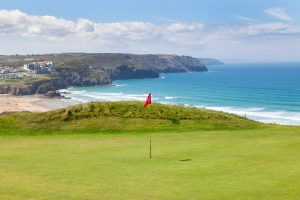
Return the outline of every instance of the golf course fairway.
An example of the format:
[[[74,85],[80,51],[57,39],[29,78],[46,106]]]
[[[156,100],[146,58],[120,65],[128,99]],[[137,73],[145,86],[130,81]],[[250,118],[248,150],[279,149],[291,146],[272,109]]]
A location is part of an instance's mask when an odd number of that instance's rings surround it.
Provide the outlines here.
[[[290,126],[266,125],[233,115],[218,112],[172,106],[153,104],[152,116],[142,108],[138,110],[142,103],[136,102],[119,102],[115,103],[92,103],[46,113],[26,113],[6,114],[0,116],[0,200],[55,200],[110,199],[114,200],[127,199],[171,199],[193,200],[206,199],[268,199],[277,200],[299,199],[300,193],[300,128]],[[152,158],[149,158],[149,139],[150,135],[152,139]],[[166,120],[165,114],[171,117]],[[202,117],[192,117],[198,114]],[[188,113],[194,114],[186,117]],[[149,128],[149,119],[151,123]]]

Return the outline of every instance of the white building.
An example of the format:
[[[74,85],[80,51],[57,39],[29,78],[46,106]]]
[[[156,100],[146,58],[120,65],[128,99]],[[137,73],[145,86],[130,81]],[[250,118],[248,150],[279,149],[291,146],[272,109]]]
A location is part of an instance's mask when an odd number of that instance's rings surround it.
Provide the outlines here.
[[[23,68],[28,71],[33,71],[35,73],[45,72],[49,71],[48,72],[52,71],[53,67],[54,67],[54,63],[49,61],[45,61],[43,62],[35,62],[27,64],[26,65],[25,63]]]

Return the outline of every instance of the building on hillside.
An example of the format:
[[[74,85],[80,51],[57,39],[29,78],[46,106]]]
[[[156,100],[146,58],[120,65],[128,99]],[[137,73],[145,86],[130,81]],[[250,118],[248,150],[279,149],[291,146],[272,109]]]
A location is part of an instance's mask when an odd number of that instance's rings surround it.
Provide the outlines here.
[[[26,65],[25,63],[23,68],[28,71],[31,71],[36,74],[46,74],[50,73],[53,69],[54,65],[54,63],[49,61],[45,61],[43,62],[35,62],[27,64]]]

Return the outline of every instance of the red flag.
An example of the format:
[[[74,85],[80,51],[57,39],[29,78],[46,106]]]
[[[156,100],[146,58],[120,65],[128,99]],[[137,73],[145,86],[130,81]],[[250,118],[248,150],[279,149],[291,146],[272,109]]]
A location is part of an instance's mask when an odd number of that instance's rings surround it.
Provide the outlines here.
[[[151,93],[149,93],[147,99],[145,101],[144,106],[146,109],[147,105],[151,104],[151,95],[152,97]]]

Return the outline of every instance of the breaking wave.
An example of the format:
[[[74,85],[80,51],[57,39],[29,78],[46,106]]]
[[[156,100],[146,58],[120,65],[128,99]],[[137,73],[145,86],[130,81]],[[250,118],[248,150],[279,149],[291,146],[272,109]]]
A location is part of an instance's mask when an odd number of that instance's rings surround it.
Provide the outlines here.
[[[127,84],[112,84],[112,86],[119,87],[125,87],[129,85]]]
[[[250,119],[266,123],[273,123],[285,125],[300,125],[300,112],[278,111],[270,111],[265,108],[255,107],[251,108],[235,107],[223,107],[211,106],[195,105],[175,102],[178,97],[168,96],[163,96],[161,97],[155,97],[154,101],[166,104],[178,104],[190,107],[204,108],[207,109],[219,111],[230,113],[249,118]],[[86,90],[78,91],[67,90],[63,90],[65,96],[71,98],[72,102],[83,103],[93,101],[144,101],[148,94],[131,94],[119,92],[112,93],[106,92],[87,92]]]
[[[234,114],[258,121],[266,123],[274,123],[284,125],[300,125],[300,114],[299,112],[279,111],[272,111],[268,110],[265,108],[249,108],[229,107],[208,107],[210,106],[206,107],[205,108],[218,111],[221,111]],[[202,107],[200,106],[195,106],[198,107]]]
[[[176,99],[177,99],[177,97],[167,96],[163,97],[168,100],[169,98],[169,100]]]

